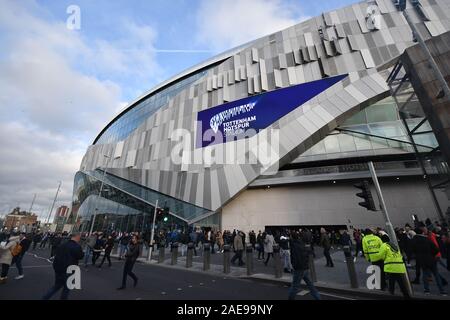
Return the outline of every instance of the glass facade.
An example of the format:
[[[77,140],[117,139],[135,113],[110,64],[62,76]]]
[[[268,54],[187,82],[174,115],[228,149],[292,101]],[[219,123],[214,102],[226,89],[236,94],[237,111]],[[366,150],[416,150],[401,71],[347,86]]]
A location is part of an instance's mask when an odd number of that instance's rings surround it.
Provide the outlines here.
[[[144,232],[151,229],[155,203],[158,199],[158,207],[168,207],[171,212],[166,223],[162,222],[156,227],[170,229],[187,227],[189,221],[209,214],[209,211],[185,202],[167,196],[139,185],[98,170],[90,172],[78,172],[74,179],[73,211],[72,215],[76,218],[77,231],[88,232],[94,219],[94,230],[120,231],[125,232],[135,231]],[[104,182],[100,197],[99,195],[102,181]]]
[[[399,111],[397,105],[392,97],[388,97],[370,106],[359,112],[347,120],[338,130],[333,132],[321,141],[308,150],[293,162],[303,162],[312,161],[324,158],[329,159],[345,157],[357,157],[358,153],[366,155],[369,151],[377,154],[408,153],[413,153],[414,151],[404,125],[399,116]],[[426,152],[431,150],[437,146],[437,142],[432,132],[425,132],[420,138],[419,147],[420,151]],[[408,119],[408,125],[413,127],[422,121],[423,117],[419,117]],[[424,127],[424,131],[428,130]]]
[[[166,88],[158,92],[147,97],[112,123],[98,139],[95,144],[107,144],[123,140],[129,136],[135,129],[160,108],[166,104],[170,99],[174,97],[187,87],[202,77],[207,73],[207,70],[202,70],[182,80],[172,84]]]

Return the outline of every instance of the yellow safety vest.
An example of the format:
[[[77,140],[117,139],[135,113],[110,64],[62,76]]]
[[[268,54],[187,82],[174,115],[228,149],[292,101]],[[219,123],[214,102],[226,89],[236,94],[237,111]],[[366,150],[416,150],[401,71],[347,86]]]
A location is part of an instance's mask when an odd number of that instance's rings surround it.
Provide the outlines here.
[[[366,259],[370,262],[375,262],[380,260],[379,253],[380,248],[382,244],[381,240],[378,236],[371,234],[368,235],[364,236],[362,240],[363,251]]]
[[[402,254],[398,251],[394,250],[389,243],[383,243],[380,248],[379,255],[380,259],[384,260],[384,273],[397,273],[402,274],[406,273],[406,268],[404,263]]]

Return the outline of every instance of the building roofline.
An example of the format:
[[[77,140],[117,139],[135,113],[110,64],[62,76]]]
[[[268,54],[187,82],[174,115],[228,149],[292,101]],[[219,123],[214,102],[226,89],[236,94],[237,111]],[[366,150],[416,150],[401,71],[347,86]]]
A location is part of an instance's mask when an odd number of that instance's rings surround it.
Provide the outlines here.
[[[176,82],[188,77],[192,74],[208,68],[212,65],[220,63],[236,54],[240,52],[245,48],[255,42],[261,38],[256,39],[234,48],[226,51],[185,70],[160,83],[131,102],[108,123],[97,136],[92,144],[96,144],[99,139],[105,132],[113,124],[120,118],[136,106],[141,102],[150,96],[170,86]]]

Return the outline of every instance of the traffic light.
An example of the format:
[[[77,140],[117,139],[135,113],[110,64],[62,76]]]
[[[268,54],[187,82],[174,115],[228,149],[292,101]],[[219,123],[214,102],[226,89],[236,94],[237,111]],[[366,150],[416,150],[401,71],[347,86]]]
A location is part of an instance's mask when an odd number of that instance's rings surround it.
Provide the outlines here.
[[[365,208],[370,211],[377,211],[373,199],[370,189],[369,182],[365,180],[363,182],[355,184],[354,187],[355,187],[362,190],[362,192],[355,194],[359,197],[364,199],[364,201],[363,202],[359,202],[359,205]]]
[[[158,222],[162,221],[164,216],[164,212],[162,208],[157,208],[156,213],[156,221]]]
[[[165,207],[163,213],[163,217],[164,215],[163,221],[166,222],[169,220],[169,211],[170,211],[169,207]]]

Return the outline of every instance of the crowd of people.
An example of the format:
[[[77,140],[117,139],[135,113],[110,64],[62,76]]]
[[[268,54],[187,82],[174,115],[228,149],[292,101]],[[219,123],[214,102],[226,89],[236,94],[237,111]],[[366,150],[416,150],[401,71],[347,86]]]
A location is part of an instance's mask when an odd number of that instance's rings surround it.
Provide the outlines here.
[[[233,253],[231,264],[245,265],[243,253],[247,246],[251,246],[257,253],[257,260],[267,266],[274,253],[274,246],[278,245],[280,255],[285,273],[292,273],[293,280],[289,295],[289,299],[294,299],[301,280],[305,281],[313,297],[320,300],[320,295],[314,287],[308,275],[309,259],[316,257],[316,248],[321,247],[328,268],[334,268],[334,263],[330,252],[345,246],[350,249],[354,260],[363,257],[381,270],[380,289],[395,293],[395,285],[398,284],[405,298],[411,297],[405,282],[408,267],[414,268],[411,263],[415,262],[415,277],[412,284],[423,284],[425,294],[431,293],[429,284],[433,277],[441,294],[445,295],[447,282],[444,276],[439,273],[438,264],[450,271],[450,241],[448,225],[428,220],[424,222],[416,222],[414,226],[407,224],[403,227],[395,229],[398,245],[393,242],[382,228],[353,229],[352,234],[345,230],[327,230],[323,228],[273,229],[245,232],[238,230],[217,230],[210,228],[193,228],[189,230],[161,230],[154,235],[154,246],[170,248],[177,243],[181,250],[181,255],[185,255],[189,243],[193,243],[194,255],[202,254],[205,245],[209,244],[212,254],[223,251],[227,244]],[[120,290],[125,289],[127,277],[132,277],[134,287],[138,282],[138,278],[133,272],[134,265],[144,246],[150,248],[150,233],[95,232],[91,234],[43,233],[38,231],[31,234],[19,233],[0,233],[0,254],[1,272],[0,283],[6,283],[10,266],[17,265],[18,275],[14,278],[18,280],[24,278],[22,260],[27,251],[50,249],[49,258],[55,270],[55,284],[43,298],[48,299],[63,287],[62,299],[66,299],[69,293],[63,281],[67,276],[62,270],[70,264],[78,264],[78,260],[83,260],[85,269],[91,266],[102,268],[105,262],[111,267],[111,252],[117,244],[118,260],[125,259]]]

